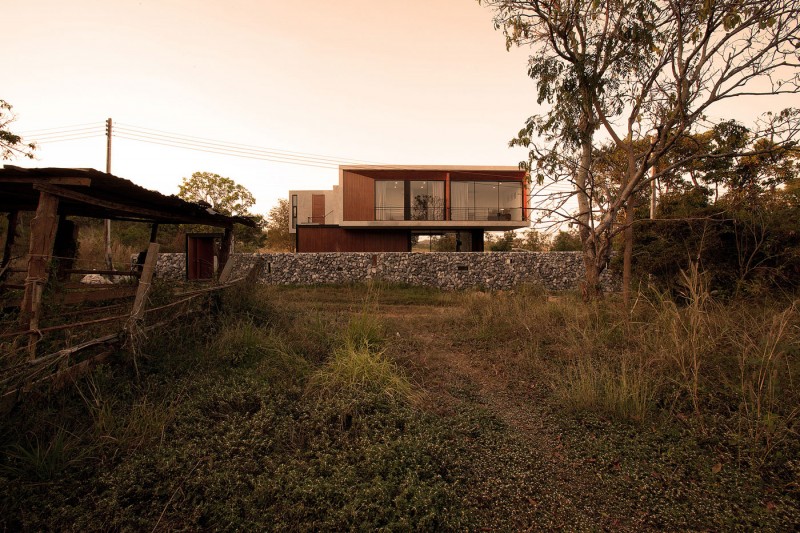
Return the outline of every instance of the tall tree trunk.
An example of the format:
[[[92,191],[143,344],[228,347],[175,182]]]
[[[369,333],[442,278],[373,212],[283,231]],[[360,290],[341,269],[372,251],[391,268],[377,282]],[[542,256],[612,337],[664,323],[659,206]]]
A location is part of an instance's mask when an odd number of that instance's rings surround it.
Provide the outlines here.
[[[592,161],[592,140],[590,135],[582,140],[580,165],[575,177],[575,181],[579,211],[578,218],[580,226],[579,232],[583,248],[583,258],[585,269],[584,285],[582,288],[583,300],[588,301],[601,297],[602,293],[599,282],[599,277],[604,265],[604,260],[598,252],[599,247],[598,236],[594,231],[592,227],[591,209],[588,191],[589,174]]]
[[[631,290],[632,266],[633,238],[633,226],[635,213],[634,212],[635,208],[632,197],[626,206],[625,211],[624,247],[623,256],[623,303],[626,308],[630,308]]]
[[[631,290],[632,261],[633,243],[633,226],[635,214],[635,205],[634,194],[631,194],[625,203],[625,217],[624,221],[625,227],[623,235],[624,239],[623,262],[623,272],[622,289],[623,303],[626,308],[630,308]],[[636,165],[634,153],[629,136],[628,143],[628,163],[624,186],[626,186],[634,179],[634,175],[636,171],[635,165]]]

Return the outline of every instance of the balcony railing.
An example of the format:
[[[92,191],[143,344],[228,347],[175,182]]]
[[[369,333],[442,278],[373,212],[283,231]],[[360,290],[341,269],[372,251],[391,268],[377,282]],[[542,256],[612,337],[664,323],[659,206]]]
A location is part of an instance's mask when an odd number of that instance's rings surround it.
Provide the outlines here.
[[[382,221],[510,221],[526,221],[528,217],[528,210],[524,208],[453,208],[449,209],[449,216],[445,216],[448,211],[442,208],[414,209],[407,210],[403,207],[377,207],[375,211],[375,221]]]

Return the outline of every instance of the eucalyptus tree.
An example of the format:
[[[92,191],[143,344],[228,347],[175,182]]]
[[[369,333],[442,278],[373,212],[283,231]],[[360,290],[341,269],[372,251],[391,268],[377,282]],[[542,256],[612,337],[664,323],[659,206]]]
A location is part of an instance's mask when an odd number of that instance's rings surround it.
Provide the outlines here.
[[[746,155],[738,151],[712,154],[690,153],[683,159],[672,158],[667,165],[660,162],[698,128],[710,129],[716,125],[710,114],[718,103],[745,96],[762,96],[799,92],[799,0],[707,0],[700,2],[681,0],[478,0],[495,9],[495,26],[504,32],[507,46],[531,47],[528,73],[537,84],[538,103],[549,104],[544,112],[531,117],[512,143],[531,148],[527,168],[540,184],[547,180],[569,180],[578,205],[577,214],[565,212],[567,196],[562,196],[548,211],[569,216],[580,228],[586,271],[586,297],[599,294],[599,277],[607,263],[612,239],[622,231],[632,232],[631,200],[653,181],[698,157],[724,158]],[[599,190],[592,171],[598,140],[609,142],[625,153],[625,175],[618,187]],[[791,146],[798,134],[797,110],[787,110],[770,116],[751,131],[750,141],[769,137],[775,148]],[[627,301],[630,276],[630,251],[628,247],[624,270]],[[625,213],[624,223],[619,223],[621,213]]]

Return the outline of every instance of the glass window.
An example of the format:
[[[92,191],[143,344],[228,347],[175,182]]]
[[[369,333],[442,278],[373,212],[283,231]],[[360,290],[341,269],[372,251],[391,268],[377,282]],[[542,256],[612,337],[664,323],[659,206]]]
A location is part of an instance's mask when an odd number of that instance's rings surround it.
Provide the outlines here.
[[[291,228],[296,230],[297,219],[298,199],[298,195],[292,195],[292,204],[291,209],[292,207],[291,218]]]
[[[395,220],[404,220],[404,183],[401,181],[391,181],[379,180],[375,182],[375,220],[384,220],[388,221]]]
[[[503,220],[512,220],[519,221],[523,220],[522,205],[522,184],[518,182],[465,182],[453,181],[451,185],[451,220],[488,220],[492,221]]]
[[[522,184],[517,182],[498,182],[498,220],[507,220],[522,221],[522,204],[521,200],[522,196]]]
[[[445,200],[443,181],[411,181],[409,189],[411,220],[444,220]]]
[[[497,220],[498,202],[498,182],[475,182],[475,201],[474,205],[475,211],[475,220]]]

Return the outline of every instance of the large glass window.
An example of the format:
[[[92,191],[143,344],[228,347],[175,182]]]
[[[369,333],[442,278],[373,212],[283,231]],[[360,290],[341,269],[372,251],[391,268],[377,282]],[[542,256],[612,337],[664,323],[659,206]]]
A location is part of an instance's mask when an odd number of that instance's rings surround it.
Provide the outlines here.
[[[411,181],[409,185],[410,211],[410,216],[411,220],[444,220],[445,208],[444,181]]]
[[[375,182],[375,220],[384,220],[388,221],[397,220],[404,220],[405,204],[404,182],[400,181],[387,181],[379,180]]]
[[[291,228],[296,230],[298,211],[297,213],[298,207],[298,195],[292,195],[291,216]]]
[[[504,220],[509,220],[519,221],[523,220],[522,184],[518,182],[465,182],[453,181],[451,185],[451,220],[487,220],[491,221]]]
[[[398,181],[376,180],[375,185],[375,220],[382,221],[425,220],[445,220],[445,189],[443,181]]]

